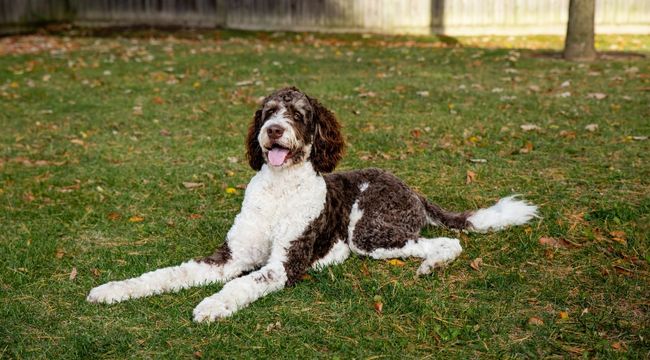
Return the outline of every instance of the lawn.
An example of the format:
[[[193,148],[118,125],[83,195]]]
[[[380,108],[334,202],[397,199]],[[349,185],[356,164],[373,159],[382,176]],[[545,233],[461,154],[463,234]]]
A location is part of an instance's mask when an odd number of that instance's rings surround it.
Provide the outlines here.
[[[140,33],[105,36],[48,35],[0,39],[0,358],[374,358],[518,358],[559,357],[646,358],[650,356],[650,246],[647,235],[650,230],[650,61],[646,58],[609,58],[586,64],[570,63],[538,53],[561,46],[561,38],[461,38],[459,46],[449,39],[342,35],[205,32],[198,34]],[[441,228],[425,229],[425,235],[460,237],[465,252],[455,262],[425,278],[414,276],[420,260],[379,261],[353,256],[344,264],[308,274],[300,284],[263,298],[230,318],[208,325],[191,322],[192,309],[203,299],[221,289],[219,284],[107,306],[87,303],[84,298],[92,287],[208,254],[223,241],[243,198],[244,187],[253,173],[243,158],[245,131],[260,98],[276,88],[296,85],[335,111],[344,128],[349,149],[338,170],[377,166],[393,172],[432,201],[457,211],[489,206],[500,197],[517,192],[540,207],[542,218],[528,225],[490,234],[457,234]],[[598,37],[599,50],[632,50],[650,55],[650,36]],[[375,311],[375,296],[381,296],[382,312]]]

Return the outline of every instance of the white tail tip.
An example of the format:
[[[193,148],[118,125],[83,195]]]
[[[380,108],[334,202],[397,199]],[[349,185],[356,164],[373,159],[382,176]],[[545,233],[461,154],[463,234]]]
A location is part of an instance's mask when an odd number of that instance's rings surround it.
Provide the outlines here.
[[[494,205],[485,209],[481,209],[477,211],[467,219],[471,224],[470,231],[485,232],[490,230],[495,231],[501,230],[509,226],[516,225],[521,225],[526,223],[533,218],[538,217],[537,210],[537,206],[530,204],[523,200],[518,200],[514,198],[518,195],[512,195],[501,199]]]

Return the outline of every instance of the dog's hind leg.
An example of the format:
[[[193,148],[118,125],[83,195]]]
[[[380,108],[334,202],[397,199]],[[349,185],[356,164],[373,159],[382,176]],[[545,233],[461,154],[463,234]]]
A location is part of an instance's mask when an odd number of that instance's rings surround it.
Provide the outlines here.
[[[421,238],[407,241],[402,247],[396,248],[378,248],[371,251],[364,251],[353,246],[350,246],[354,252],[377,259],[418,257],[424,259],[417,272],[418,275],[426,275],[431,273],[434,268],[443,266],[458,257],[462,253],[462,248],[458,239],[442,237],[430,239],[426,238]]]
[[[238,258],[232,258],[228,247],[225,243],[214,255],[197,261],[191,260],[176,266],[168,267],[149,272],[137,277],[121,281],[112,281],[92,289],[87,297],[87,301],[91,302],[112,304],[133,298],[145,297],[166,292],[174,292],[183,289],[215,282],[225,282],[239,275],[243,272],[251,269],[253,265]]]

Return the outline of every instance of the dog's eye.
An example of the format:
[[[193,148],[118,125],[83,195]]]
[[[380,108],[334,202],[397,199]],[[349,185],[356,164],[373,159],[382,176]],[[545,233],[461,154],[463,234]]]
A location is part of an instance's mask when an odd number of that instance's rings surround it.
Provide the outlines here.
[[[271,109],[266,110],[266,117],[267,117],[273,114],[274,112],[275,114],[275,109],[271,108]]]
[[[303,117],[301,113],[297,112],[293,115],[294,120],[299,121],[301,121]]]

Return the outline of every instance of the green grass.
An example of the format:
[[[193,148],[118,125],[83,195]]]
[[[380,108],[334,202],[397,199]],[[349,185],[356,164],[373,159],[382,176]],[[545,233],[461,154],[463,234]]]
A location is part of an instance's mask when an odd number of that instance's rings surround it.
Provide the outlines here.
[[[0,358],[250,358],[254,357],[327,358],[423,358],[649,357],[649,312],[650,141],[633,138],[650,135],[650,61],[637,58],[598,61],[584,65],[534,56],[534,49],[509,49],[513,46],[558,47],[559,38],[491,39],[488,48],[478,48],[482,39],[459,39],[466,47],[449,47],[432,37],[417,38],[373,36],[207,32],[198,37],[51,37],[46,40],[70,49],[65,52],[16,53],[11,49],[0,58]],[[425,229],[428,236],[460,236],[465,251],[458,260],[427,278],[414,277],[419,261],[411,258],[402,267],[359,257],[317,273],[296,286],[265,297],[230,318],[209,325],[192,323],[191,311],[200,300],[221,289],[214,285],[107,306],[85,303],[85,296],[92,287],[210,253],[223,239],[243,199],[243,190],[225,191],[247,183],[253,173],[243,160],[243,138],[258,98],[283,85],[297,85],[335,111],[343,125],[349,146],[339,170],[374,166],[390,170],[437,203],[456,211],[482,207],[507,194],[520,193],[541,207],[542,220],[493,234],[455,234],[443,229]],[[599,47],[650,52],[650,36],[598,38]],[[567,240],[573,246],[551,250],[539,243],[541,236]],[[383,314],[374,312],[373,297],[383,296]],[[182,182],[201,182],[206,186],[189,191]],[[521,124],[536,124],[542,130],[524,132]],[[469,266],[478,256],[484,261],[477,272]],[[467,171],[476,173],[475,181],[465,184]],[[602,100],[587,97],[593,92],[607,95]],[[598,124],[597,132],[584,130],[587,124]],[[43,40],[21,39],[22,43],[41,44]],[[541,319],[543,324],[529,324],[531,318]]]

